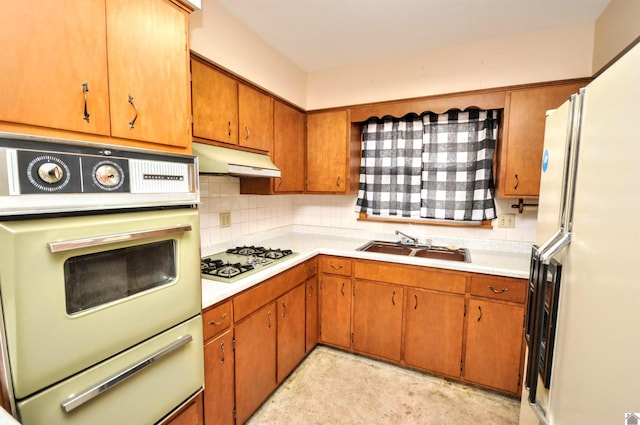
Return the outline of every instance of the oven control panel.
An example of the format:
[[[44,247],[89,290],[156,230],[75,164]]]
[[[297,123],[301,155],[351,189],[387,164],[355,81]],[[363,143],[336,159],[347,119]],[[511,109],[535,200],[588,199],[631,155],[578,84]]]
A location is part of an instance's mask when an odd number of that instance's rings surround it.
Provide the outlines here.
[[[0,133],[0,216],[61,212],[84,211],[94,209],[128,209],[142,207],[158,207],[176,205],[193,205],[199,201],[198,186],[197,159],[192,156],[123,147]]]

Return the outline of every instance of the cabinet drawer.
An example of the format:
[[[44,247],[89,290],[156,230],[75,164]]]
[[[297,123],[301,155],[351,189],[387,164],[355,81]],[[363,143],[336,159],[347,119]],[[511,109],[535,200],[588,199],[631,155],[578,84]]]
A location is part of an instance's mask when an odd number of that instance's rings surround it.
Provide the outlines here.
[[[203,313],[203,333],[205,341],[217,334],[229,328],[232,322],[233,317],[231,300],[230,300],[208,310]]]
[[[275,299],[304,281],[306,274],[305,264],[299,264],[290,269],[279,274],[259,284],[246,292],[239,295],[234,298],[234,321],[238,321],[250,314],[269,302]]]
[[[351,276],[351,259],[349,258],[339,257],[321,256],[320,267],[322,272],[327,273],[347,276]]]
[[[520,303],[524,303],[526,298],[526,279],[521,279],[493,276],[489,275],[473,275],[471,278],[470,293],[471,295]]]
[[[318,270],[318,259],[319,258],[315,257],[313,259],[309,260],[305,263],[306,267],[306,277],[308,278],[317,274]]]
[[[354,278],[391,283],[412,287],[464,294],[466,287],[467,275],[450,271],[425,267],[372,261],[356,261],[354,264]]]

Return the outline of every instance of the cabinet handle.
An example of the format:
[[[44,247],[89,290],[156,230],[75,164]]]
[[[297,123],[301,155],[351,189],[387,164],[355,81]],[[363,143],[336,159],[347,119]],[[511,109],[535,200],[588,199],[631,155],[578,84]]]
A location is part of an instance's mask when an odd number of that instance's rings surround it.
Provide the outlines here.
[[[283,182],[282,179],[282,177],[277,178],[279,179],[279,182],[278,187],[281,187]]]
[[[250,137],[250,133],[249,129],[247,125],[244,126],[244,127],[246,134],[245,138],[245,142],[248,141],[249,137]]]
[[[88,124],[90,121],[90,115],[88,112],[87,102],[88,96],[88,92],[89,90],[87,81],[82,84],[82,86],[84,97],[84,113],[83,118]]]
[[[231,137],[232,132],[231,121],[228,121],[228,136]]]
[[[479,317],[477,319],[478,322],[482,319],[483,315],[482,311],[481,306],[478,306],[479,313]]]
[[[342,282],[341,292],[342,296],[345,296],[344,287],[345,289],[345,282]]]
[[[268,328],[271,328],[271,311],[268,311]]]
[[[336,185],[338,188],[341,187],[340,180],[341,180],[341,176],[338,176],[336,180]]]
[[[220,363],[224,363],[225,359],[224,346],[224,341],[222,341],[220,346],[221,352],[221,358]]]
[[[309,290],[309,297],[312,297],[313,295],[313,285],[310,285]]]
[[[286,314],[286,305],[283,301],[282,305],[283,309],[282,317],[284,318]]]
[[[395,299],[396,291],[394,290],[392,294],[392,300],[391,298],[392,304],[393,305],[395,306],[396,304]]]
[[[209,322],[209,325],[216,326],[223,324],[228,315],[229,314],[225,313],[221,316],[221,321],[218,322],[214,321],[215,320]]]
[[[334,270],[341,270],[343,268],[342,265],[334,266],[336,265],[330,264],[330,267]]]
[[[492,286],[487,286],[487,288],[493,292],[495,294],[500,294],[508,292],[508,288],[502,288],[501,290],[497,290]]]
[[[414,294],[415,303],[414,308],[414,310],[416,310],[418,306],[418,298],[417,294]]]
[[[130,95],[128,95],[128,102],[133,106],[135,113],[135,115],[131,121],[129,121],[129,126],[130,130],[134,129],[134,125],[136,120],[137,120],[138,114],[138,109],[134,102],[134,98]]]
[[[516,184],[515,182],[514,190],[516,190],[518,188],[519,182],[518,174],[515,174]]]

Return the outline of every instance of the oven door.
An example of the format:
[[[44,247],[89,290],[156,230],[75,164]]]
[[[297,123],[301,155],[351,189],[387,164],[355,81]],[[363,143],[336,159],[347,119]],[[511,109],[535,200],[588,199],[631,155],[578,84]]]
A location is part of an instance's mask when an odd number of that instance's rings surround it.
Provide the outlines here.
[[[172,408],[179,405],[203,387],[202,320],[198,316],[93,367],[79,374],[18,403],[19,420],[24,424],[35,425],[48,425],[57,424],[74,425],[154,424],[170,413]]]
[[[198,262],[199,256],[198,214],[195,208],[167,210],[0,222],[0,245],[4,248],[0,260],[0,285],[6,341],[15,397],[19,400],[92,366],[198,314],[201,308],[201,294]]]

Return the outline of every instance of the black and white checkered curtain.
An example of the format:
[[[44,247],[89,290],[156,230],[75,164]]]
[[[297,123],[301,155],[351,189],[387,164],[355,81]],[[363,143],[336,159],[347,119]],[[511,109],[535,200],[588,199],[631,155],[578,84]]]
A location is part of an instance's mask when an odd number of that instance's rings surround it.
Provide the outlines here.
[[[422,117],[415,115],[401,119],[385,118],[381,120],[371,120],[365,124],[362,136],[362,153],[358,200],[356,210],[374,215],[419,218],[421,202],[420,196],[422,187],[421,178],[422,171],[423,129]]]
[[[426,218],[472,221],[490,220],[496,217],[493,195],[494,188],[493,184],[492,163],[495,149],[498,123],[498,111],[469,110],[465,112],[450,111],[444,114],[428,113],[423,116],[425,130],[423,147],[422,200],[420,216]]]
[[[361,170],[356,211],[379,216],[394,216],[466,221],[490,220],[496,217],[493,195],[492,161],[495,149],[498,121],[498,111],[471,110],[464,112],[450,111],[444,114],[425,113],[420,117],[413,114],[400,119],[390,118],[368,121],[363,128]]]

